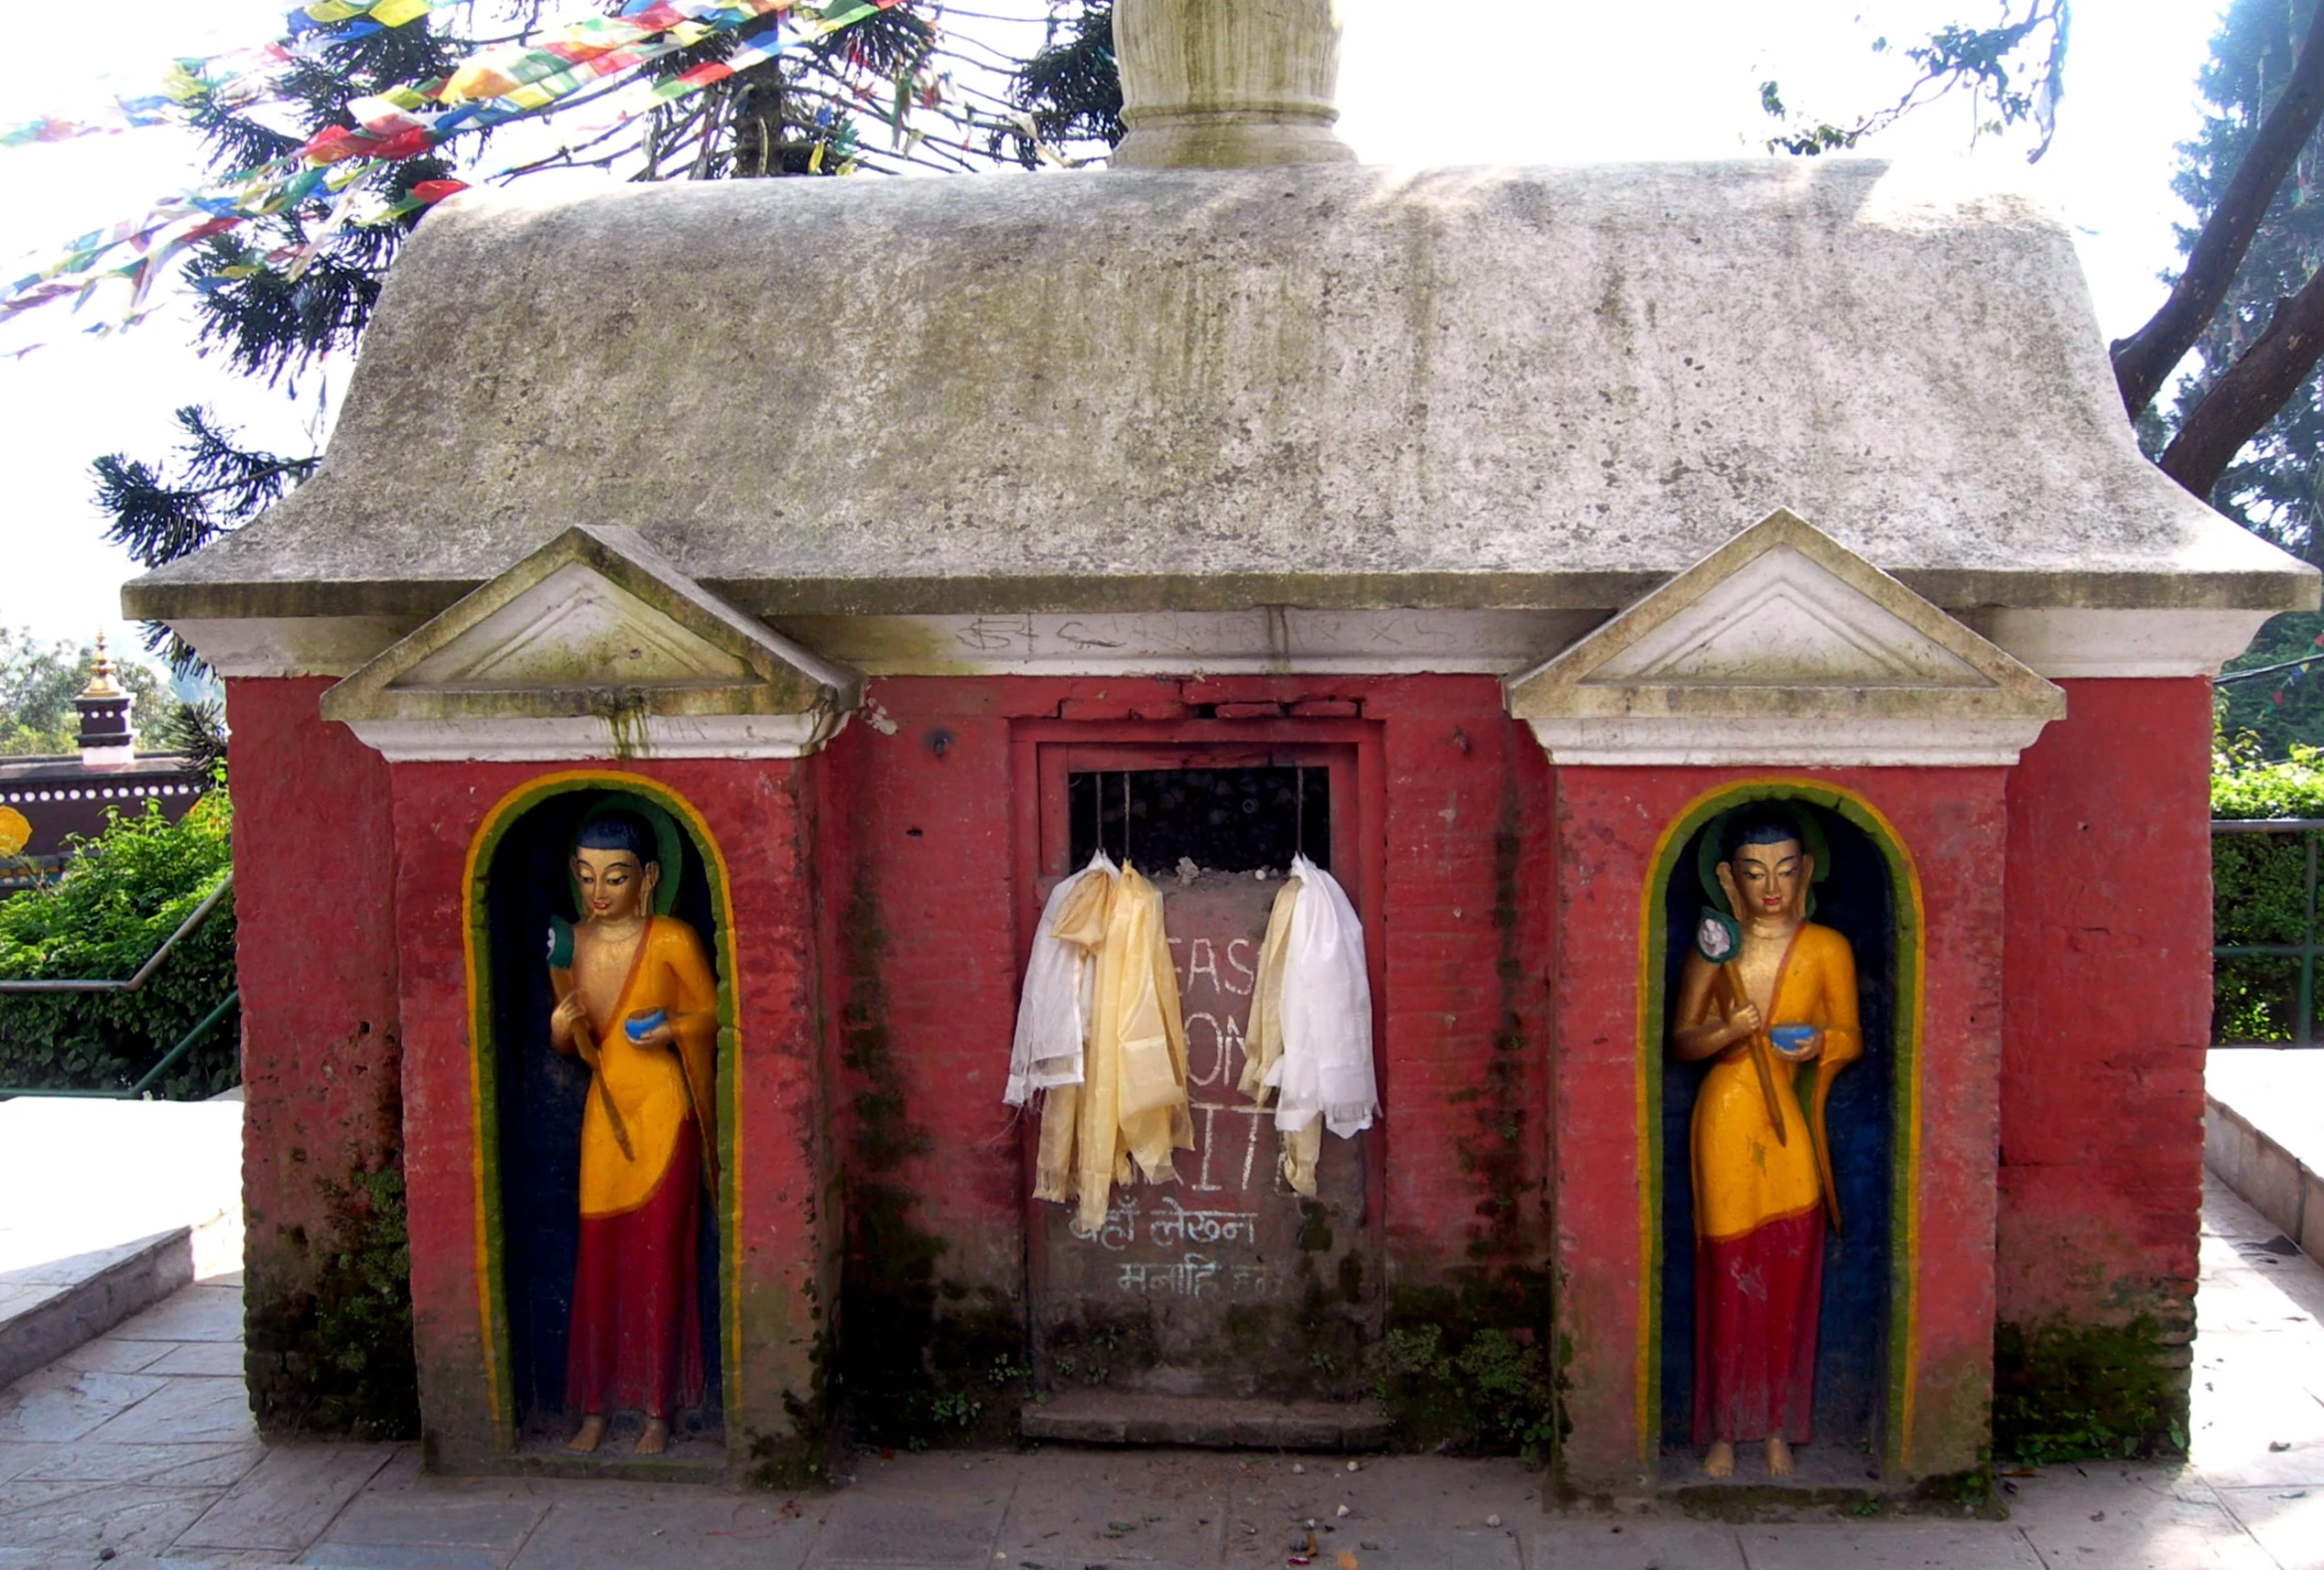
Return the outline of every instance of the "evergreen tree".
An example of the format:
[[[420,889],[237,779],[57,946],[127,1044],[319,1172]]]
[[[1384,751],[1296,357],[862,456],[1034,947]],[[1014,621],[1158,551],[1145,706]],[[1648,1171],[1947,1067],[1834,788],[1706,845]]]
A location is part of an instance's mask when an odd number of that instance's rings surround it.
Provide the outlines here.
[[[2204,230],[2225,202],[2259,130],[2294,79],[2301,44],[2315,24],[2316,0],[2233,0],[2223,14],[2198,85],[2209,109],[2197,137],[2184,144],[2174,188],[2196,214],[2196,224],[2180,230],[2182,256],[2191,256]],[[2271,193],[2222,303],[2195,344],[2195,359],[2168,412],[2145,423],[2140,436],[2150,452],[2158,452],[2269,328],[2279,308],[2316,278],[2324,238],[2324,131],[2310,129],[2281,185]],[[2226,467],[2209,497],[2220,511],[2310,561],[2324,562],[2324,378],[2313,367]],[[2283,759],[2293,746],[2324,746],[2324,613],[2290,613],[2270,619],[2244,655],[2229,663],[2225,674],[2264,670],[2268,674],[2223,682],[2218,691],[2222,737],[2271,759]],[[2293,662],[2312,657],[2320,661],[2312,672]]]
[[[2209,109],[2199,135],[2184,145],[2174,188],[2195,212],[2196,225],[2180,229],[2181,255],[2188,255],[2219,206],[2263,119],[2293,78],[2297,45],[2308,30],[2317,0],[2235,0],[2226,10],[2198,83]],[[2274,190],[2220,308],[2196,341],[2196,365],[2180,386],[2166,431],[2175,431],[2266,329],[2279,302],[2298,293],[2315,273],[2324,242],[2324,136],[2312,131],[2300,147],[2287,178]],[[2215,507],[2311,561],[2324,560],[2324,384],[2313,368],[2230,463],[2210,495]]]
[[[1122,136],[1120,92],[1111,49],[1111,0],[1065,0],[1052,8],[1042,48],[1024,62],[938,30],[938,0],[899,0],[608,130],[585,133],[552,152],[505,172],[508,179],[558,167],[597,167],[638,180],[807,176],[922,168],[961,170],[997,162],[1083,161],[1104,154]],[[376,161],[353,194],[301,202],[203,242],[186,273],[201,302],[201,336],[244,372],[278,385],[357,346],[399,246],[423,219],[426,199],[457,183],[463,168],[442,147],[424,146],[399,159],[392,145],[366,149]],[[327,37],[278,84],[283,104],[253,107],[239,81],[201,82],[183,106],[218,172],[252,168],[294,153],[321,132],[359,133],[358,102],[393,86],[441,80],[485,45],[521,44],[547,25],[541,0],[507,0],[496,19],[512,31],[484,41],[450,29],[443,11],[407,24]],[[191,553],[258,515],[314,470],[317,457],[258,451],[203,407],[178,412],[185,439],[169,463],[111,455],[95,462],[96,491],[112,540],[148,568]],[[665,82],[734,58],[786,20],[772,14],[650,61],[643,73]],[[913,110],[947,103],[957,137],[928,138],[910,125]],[[541,115],[550,120],[603,95],[589,88]],[[373,221],[339,222],[344,206],[387,213]],[[183,667],[192,652],[174,643],[168,652]]]

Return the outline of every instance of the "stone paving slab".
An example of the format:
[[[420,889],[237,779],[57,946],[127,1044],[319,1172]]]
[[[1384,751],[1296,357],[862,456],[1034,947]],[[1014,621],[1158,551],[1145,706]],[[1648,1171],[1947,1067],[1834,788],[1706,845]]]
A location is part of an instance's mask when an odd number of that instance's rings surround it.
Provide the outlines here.
[[[1355,1529],[1344,1523],[1328,1535],[1318,1530],[1313,1565],[1327,1568],[1344,1565],[1348,1555],[1361,1570],[1525,1570],[1524,1552],[1516,1534],[1508,1530],[1413,1529],[1387,1526]],[[1229,1570],[1255,1570],[1287,1563],[1288,1540],[1262,1538],[1231,1548],[1226,1561]]]
[[[234,1376],[186,1370],[231,1366],[235,1343],[215,1332],[240,1316],[230,1286],[203,1288],[0,1393],[0,1570],[242,1570],[298,1564],[317,1570],[1256,1570],[1282,1563],[1292,1534],[1314,1519],[1323,1570],[2273,1570],[2324,1563],[2324,1272],[2300,1255],[2268,1252],[2271,1226],[2229,1195],[2208,1194],[2191,1466],[2068,1465],[2002,1479],[2007,1522],[1870,1518],[1738,1527],[1686,1518],[1662,1504],[1638,1513],[1561,1515],[1544,1509],[1538,1475],[1515,1463],[1404,1457],[1372,1458],[1217,1452],[1077,1450],[855,1456],[843,1488],[794,1498],[704,1487],[550,1477],[427,1477],[416,1446],[260,1445]]]
[[[0,1103],[0,1196],[38,1196],[38,1204],[0,1205],[0,1386],[40,1368],[198,1278],[236,1265],[243,1247],[240,1181],[242,1106],[235,1103],[101,1102],[21,1098]],[[111,1153],[103,1163],[86,1159],[92,1149]],[[56,1172],[72,1172],[71,1184],[55,1184]]]
[[[2221,1489],[2221,1496],[2228,1509],[2282,1570],[2324,1570],[2324,1488],[2306,1487]]]
[[[689,1570],[799,1570],[820,1527],[828,1501],[818,1499],[705,1498],[702,1490],[665,1489],[652,1498],[631,1497],[601,1504],[581,1499],[551,1505],[512,1564],[511,1570],[630,1570],[642,1566],[667,1564]]]
[[[151,1380],[161,1387],[86,1434],[90,1444],[189,1443],[242,1441],[256,1436],[244,1383],[237,1379],[177,1377]],[[87,1378],[125,1378],[148,1381],[149,1375],[126,1376],[83,1376]]]
[[[10,1388],[6,1410],[0,1412],[0,1443],[17,1442],[56,1445],[78,1441],[172,1384],[169,1380],[144,1376],[54,1367],[23,1378]]]
[[[237,1442],[0,1447],[0,1469],[33,1480],[77,1480],[138,1482],[184,1486],[231,1486],[258,1464],[265,1452],[255,1438]]]
[[[372,1445],[317,1445],[276,1448],[175,1542],[176,1547],[298,1551],[317,1541],[391,1456],[391,1447]]]
[[[1612,1521],[1601,1518],[1547,1520],[1533,1534],[1532,1570],[1748,1570],[1736,1529],[1723,1525],[1661,1519]]]
[[[63,1570],[68,1566],[101,1564],[103,1551],[160,1555],[218,1498],[220,1490],[207,1488],[169,1488],[111,1483],[30,1483],[20,1480],[8,1484],[8,1499],[0,1504],[0,1567]]]
[[[880,1494],[851,1490],[835,1499],[813,1548],[816,1570],[893,1570],[893,1566],[922,1570],[984,1570],[995,1561],[994,1543],[1013,1488],[1013,1480],[996,1489],[909,1495]]]
[[[203,1282],[181,1290],[163,1302],[120,1323],[110,1334],[121,1340],[140,1341],[241,1343],[243,1333],[241,1292],[239,1286]]]
[[[549,1507],[532,1499],[445,1498],[424,1491],[358,1496],[330,1525],[323,1537],[306,1552],[301,1564],[351,1570],[506,1570]]]
[[[195,1341],[167,1345],[161,1356],[141,1367],[140,1371],[156,1375],[186,1375],[219,1377],[240,1380],[245,1376],[242,1339],[238,1336],[231,1340]],[[123,1342],[126,1346],[148,1345],[152,1343]]]
[[[1901,1520],[1860,1523],[1813,1523],[1780,1526],[1745,1526],[1738,1531],[1749,1570],[1930,1570],[1934,1567],[1973,1566],[1980,1570],[2046,1570],[2040,1557],[2015,1527],[2002,1523],[1948,1524]]]

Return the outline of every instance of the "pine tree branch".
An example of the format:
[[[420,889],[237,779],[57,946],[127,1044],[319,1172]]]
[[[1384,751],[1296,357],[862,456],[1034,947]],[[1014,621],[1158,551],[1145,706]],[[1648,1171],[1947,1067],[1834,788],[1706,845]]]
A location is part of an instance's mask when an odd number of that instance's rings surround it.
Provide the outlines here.
[[[2315,8],[2290,81],[2263,119],[2228,186],[2203,227],[2171,296],[2145,326],[2112,345],[2111,353],[2126,411],[2133,420],[2145,409],[2218,312],[2287,172],[2324,118],[2324,4]],[[2189,488],[2207,496],[2210,486]]]
[[[2279,302],[2266,330],[2186,416],[2160,461],[2161,468],[2195,495],[2208,499],[2238,452],[2275,415],[2324,358],[2324,270],[2320,270],[2293,296]]]

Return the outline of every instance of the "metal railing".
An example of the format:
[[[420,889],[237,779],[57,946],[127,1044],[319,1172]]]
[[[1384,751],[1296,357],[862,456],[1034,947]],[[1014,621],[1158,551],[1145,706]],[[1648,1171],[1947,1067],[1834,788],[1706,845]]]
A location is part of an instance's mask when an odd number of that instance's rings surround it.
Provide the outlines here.
[[[2317,989],[2319,874],[2319,836],[2324,834],[2324,818],[2288,818],[2280,819],[2212,820],[2211,830],[2215,840],[2220,836],[2261,834],[2279,836],[2298,835],[2302,841],[2304,866],[2299,943],[2215,944],[2213,949],[2214,960],[2244,959],[2297,960],[2298,968],[2289,1040],[2227,1041],[2216,1043],[2306,1047],[2316,1045],[2314,1034]]]
[[[180,942],[204,924],[233,886],[231,870],[128,979],[0,979],[0,995],[139,993]],[[126,1087],[93,1088],[0,1087],[0,1099],[28,1097],[107,1099],[138,1099],[197,1045],[239,1005],[239,988],[230,992],[134,1083]]]

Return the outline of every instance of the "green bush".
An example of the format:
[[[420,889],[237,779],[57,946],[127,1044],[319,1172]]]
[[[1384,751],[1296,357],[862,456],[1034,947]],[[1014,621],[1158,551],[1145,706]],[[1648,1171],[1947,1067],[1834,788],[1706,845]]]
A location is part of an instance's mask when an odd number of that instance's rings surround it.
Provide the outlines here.
[[[1472,1332],[1457,1352],[1447,1349],[1442,1327],[1428,1322],[1409,1329],[1390,1328],[1375,1355],[1374,1396],[1397,1427],[1399,1442],[1411,1449],[1429,1448],[1474,1454],[1514,1454],[1535,1464],[1545,1460],[1557,1437],[1556,1390],[1543,1351],[1502,1329],[1486,1328]]]
[[[2215,943],[2223,946],[2288,945],[2302,943],[2307,929],[2306,846],[2304,834],[2217,834],[2213,840]],[[2324,751],[2294,746],[2290,759],[2267,764],[2244,752],[2223,750],[2216,756],[2212,785],[2213,816],[2227,819],[2324,818]],[[2230,957],[2216,961],[2214,1041],[2287,1041],[2294,1038],[2300,962],[2287,957]]]
[[[12,979],[128,979],[217,885],[230,866],[231,805],[221,785],[172,824],[150,800],[141,814],[112,814],[106,830],[82,844],[60,879],[0,900],[0,976]],[[124,1088],[134,1083],[235,987],[232,895],[134,993],[0,995],[0,1087]],[[230,1015],[150,1089],[164,1098],[193,1099],[230,1087],[238,1081],[238,1029]]]
[[[2055,1461],[2120,1458],[2185,1453],[2184,1407],[2177,1406],[2161,1354],[2163,1349],[2155,1319],[2144,1315],[2126,1327],[2074,1326],[2060,1321],[2029,1328],[2006,1321],[1997,1326],[1993,1449],[2000,1459],[2037,1465]]]

